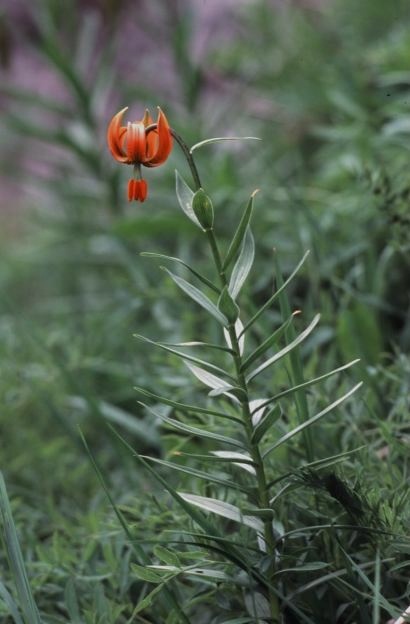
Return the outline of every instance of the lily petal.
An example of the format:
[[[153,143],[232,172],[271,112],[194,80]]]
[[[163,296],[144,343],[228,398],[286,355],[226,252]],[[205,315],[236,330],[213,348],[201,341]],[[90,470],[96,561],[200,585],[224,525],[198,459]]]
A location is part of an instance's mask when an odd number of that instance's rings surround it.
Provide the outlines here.
[[[161,165],[168,157],[172,149],[173,141],[169,124],[164,114],[160,108],[158,108],[158,117],[157,124],[158,142],[156,150],[153,156],[143,164],[148,167],[155,167]]]
[[[122,146],[121,146],[123,137],[126,131],[125,127],[121,126],[121,121],[124,114],[128,107],[125,107],[114,116],[108,126],[107,133],[107,143],[113,157],[119,162],[126,163],[128,159],[122,150]]]

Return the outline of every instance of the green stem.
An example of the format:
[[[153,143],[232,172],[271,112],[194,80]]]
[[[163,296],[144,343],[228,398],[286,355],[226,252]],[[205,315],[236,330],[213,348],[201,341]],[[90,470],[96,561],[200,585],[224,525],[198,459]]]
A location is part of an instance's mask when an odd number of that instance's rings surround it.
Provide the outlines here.
[[[247,438],[249,452],[255,466],[257,485],[257,502],[260,509],[269,509],[269,492],[264,464],[258,444],[252,440],[253,429],[248,388],[245,376],[241,371],[243,363],[238,340],[234,325],[229,325],[228,330],[232,347],[237,385],[242,389],[241,398],[241,406],[242,416]],[[277,595],[273,590],[275,567],[275,538],[271,519],[266,519],[264,523],[264,539],[267,553],[271,561],[268,580],[271,615],[271,624],[280,624],[279,607]],[[222,288],[228,287],[228,282],[213,228],[205,230]],[[202,188],[197,168],[193,157],[187,145],[172,128],[171,133],[183,151],[191,171],[196,190]]]
[[[198,190],[202,187],[198,171],[193,157],[188,146],[179,134],[175,132],[175,130],[171,128],[171,133],[174,138],[177,142],[182,150],[190,168],[194,183],[195,186],[195,190]]]
[[[249,452],[255,466],[257,485],[258,506],[262,509],[269,509],[269,492],[265,470],[265,468],[258,444],[252,441],[253,427],[248,388],[245,376],[241,371],[243,363],[238,340],[234,326],[230,325],[228,329],[233,352],[233,357],[235,368],[237,384],[242,390],[245,398],[241,399],[241,404],[242,416],[246,432]],[[269,572],[269,585],[273,586],[273,578],[275,570],[275,539],[271,519],[264,520],[264,536],[267,553],[271,560]],[[216,268],[221,282],[222,288],[226,287],[228,284],[215,235],[213,229],[208,229],[206,233],[211,249]],[[269,596],[272,620],[272,624],[278,624],[279,620],[279,606],[276,594],[271,590],[269,590]]]

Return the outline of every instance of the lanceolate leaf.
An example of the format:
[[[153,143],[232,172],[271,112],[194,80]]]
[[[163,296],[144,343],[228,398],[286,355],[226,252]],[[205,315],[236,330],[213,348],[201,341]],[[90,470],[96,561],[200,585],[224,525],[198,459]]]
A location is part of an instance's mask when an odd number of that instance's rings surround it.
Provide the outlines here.
[[[245,136],[247,137],[216,137],[204,140],[192,146],[190,150],[191,155],[196,149],[214,143],[224,141],[233,141],[254,140],[261,141],[261,138],[257,137]]]
[[[141,405],[158,418],[164,422],[177,429],[186,433],[191,436],[195,436],[219,441],[229,445],[235,446],[243,449],[243,445],[239,441],[232,438],[215,433],[215,432],[191,426],[184,423],[168,417],[155,411],[150,407],[141,402],[140,403]]]
[[[134,334],[134,337],[140,340],[148,343],[158,347],[181,358],[181,359],[190,361],[201,366],[212,370],[222,375],[230,377],[230,375],[222,369],[214,365],[203,360],[182,352],[174,349],[162,343],[157,342],[145,337],[138,334]]]
[[[234,326],[236,337],[238,338],[238,342],[240,355],[242,355],[244,351],[245,337],[243,334],[243,325],[240,319],[238,318]],[[224,331],[224,335],[227,345],[232,349],[232,346],[230,336],[228,330],[224,328],[223,333]]]
[[[269,348],[275,344],[286,331],[293,319],[295,315],[300,313],[299,311],[295,311],[289,318],[267,338],[244,362],[240,371],[244,372],[255,360],[263,355]]]
[[[240,254],[232,272],[229,285],[229,292],[234,300],[236,299],[249,273],[253,263],[255,252],[254,238],[248,225],[242,245]]]
[[[206,310],[220,322],[225,328],[228,324],[228,321],[225,316],[221,313],[217,307],[203,292],[182,278],[174,274],[164,267],[162,267],[170,276],[177,285],[189,296]]]
[[[175,171],[176,177],[176,193],[180,206],[183,211],[193,223],[198,226],[202,231],[203,229],[196,216],[192,208],[192,204],[194,193],[186,183],[177,170]]]
[[[214,392],[218,394],[224,394],[229,397],[237,403],[238,401],[237,397],[233,394],[229,392],[235,388],[230,384],[216,376],[199,367],[189,363],[190,362],[185,362],[186,365],[195,377],[207,386],[213,389]]]
[[[216,476],[216,475],[202,471],[183,465],[153,457],[141,456],[145,459],[162,465],[168,468],[185,473],[198,478],[202,479],[206,482],[216,483],[230,489],[238,490],[247,493],[249,489],[236,482]]]
[[[137,453],[130,446],[114,429],[113,431],[119,439],[135,456],[139,461],[160,484],[168,491],[171,496],[187,514],[205,533],[200,535],[202,538],[206,537],[210,540],[214,540],[223,544],[223,550],[222,554],[236,565],[252,576],[265,586],[267,585],[265,578],[259,572],[253,568],[249,570],[249,564],[243,558],[238,548],[227,539],[219,534],[217,527],[203,514],[199,512],[190,504],[156,471]]]
[[[247,376],[247,382],[248,382],[257,376],[261,372],[286,355],[294,349],[298,345],[306,339],[313,330],[319,321],[321,315],[317,314],[314,318],[308,327],[301,333],[290,343],[280,351],[278,352],[258,367]]]
[[[279,400],[280,399],[293,393],[301,389],[306,388],[322,381],[340,372],[349,368],[361,360],[355,359],[349,363],[313,379],[287,389],[268,399],[259,406],[259,409]],[[252,413],[253,413],[257,410],[253,410]]]
[[[255,428],[258,425],[264,414],[266,409],[266,399],[254,399],[249,402],[249,408],[251,413],[252,419],[252,424]]]
[[[201,407],[182,403],[170,399],[166,397],[161,396],[139,387],[134,388],[141,394],[154,399],[162,403],[173,407],[183,412],[203,414],[207,414],[213,416],[224,418],[231,420],[243,426],[244,426],[243,421],[236,417],[219,411]]]
[[[150,568],[159,572],[169,572],[181,574],[197,576],[203,578],[211,579],[215,582],[224,581],[226,582],[237,583],[237,581],[222,571],[218,570],[214,568],[202,568],[191,566],[183,567],[183,568],[170,565],[152,565]]]
[[[354,386],[351,390],[328,406],[323,410],[317,414],[301,424],[283,436],[272,446],[265,451],[263,455],[264,458],[274,450],[305,429],[313,424],[332,410],[352,395],[362,384],[361,382]]]
[[[253,317],[245,324],[243,332],[246,332],[253,324],[266,309],[269,308],[276,299],[283,291],[292,280],[298,272],[301,267],[304,263],[306,259],[310,252],[307,251],[292,273],[287,279],[259,310],[255,313]]]
[[[203,342],[201,341],[187,341],[189,342],[169,343],[160,343],[165,346],[170,347],[193,347],[206,348],[218,350],[223,351],[232,355],[233,355],[232,349],[219,344]],[[224,328],[224,332],[226,331]]]
[[[281,414],[280,407],[277,403],[265,416],[258,424],[255,428],[250,441],[254,444],[258,444],[262,438],[268,430],[277,420]]]
[[[202,509],[226,518],[240,523],[250,527],[262,534],[264,527],[262,521],[254,516],[247,515],[243,515],[238,507],[222,501],[207,497],[203,497],[197,495],[179,492],[179,495],[186,501]]]
[[[216,456],[220,460],[228,461],[233,463],[240,467],[251,474],[256,476],[256,471],[253,464],[252,460],[248,454],[240,453],[232,451],[218,451],[211,451],[212,454]]]
[[[223,263],[223,269],[226,270],[229,266],[232,261],[235,257],[241,245],[252,216],[253,208],[254,197],[258,191],[256,189],[252,194],[247,205],[243,214],[241,220],[235,233],[229,248],[225,259]]]
[[[208,279],[206,277],[199,273],[189,265],[182,260],[176,257],[173,257],[158,253],[152,252],[143,252],[139,255],[146,257],[155,258],[169,260],[180,264],[186,268],[201,281],[207,286],[214,291],[219,294],[220,293],[220,289]]]

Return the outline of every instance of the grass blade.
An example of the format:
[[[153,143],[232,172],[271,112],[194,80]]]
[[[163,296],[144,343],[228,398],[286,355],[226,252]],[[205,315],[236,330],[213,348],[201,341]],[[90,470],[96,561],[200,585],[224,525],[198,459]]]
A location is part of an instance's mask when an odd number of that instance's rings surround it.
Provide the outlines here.
[[[23,615],[24,624],[42,624],[38,609],[33,596],[29,582],[24,562],[19,543],[5,484],[2,473],[0,471],[0,516],[2,521],[3,537],[8,559],[15,583],[20,605]]]

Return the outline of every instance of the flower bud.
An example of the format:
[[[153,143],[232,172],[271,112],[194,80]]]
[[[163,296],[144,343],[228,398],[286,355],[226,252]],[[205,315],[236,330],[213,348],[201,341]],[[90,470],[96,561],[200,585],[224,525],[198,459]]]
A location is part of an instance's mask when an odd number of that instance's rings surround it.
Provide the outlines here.
[[[213,224],[214,215],[213,206],[211,200],[201,187],[194,195],[192,201],[192,208],[201,226],[206,230],[212,229]]]
[[[218,309],[225,315],[229,322],[229,324],[234,325],[239,315],[239,309],[236,303],[231,296],[228,290],[228,287],[225,287],[222,291],[218,301]]]

